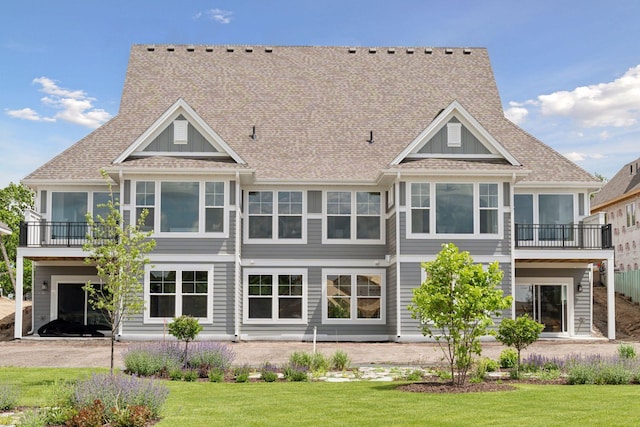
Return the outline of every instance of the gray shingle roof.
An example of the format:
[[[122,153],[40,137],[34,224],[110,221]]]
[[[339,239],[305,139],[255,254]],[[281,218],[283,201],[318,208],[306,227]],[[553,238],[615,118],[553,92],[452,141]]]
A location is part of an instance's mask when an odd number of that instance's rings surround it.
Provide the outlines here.
[[[133,45],[131,52],[119,113],[116,117],[31,174],[25,179],[100,179],[98,169],[106,167],[181,97],[248,163],[256,172],[256,180],[332,180],[374,181],[396,156],[424,130],[440,111],[456,100],[488,131],[524,165],[520,169],[533,171],[525,180],[593,182],[590,175],[504,118],[500,99],[486,49],[442,49],[404,48],[374,48],[320,47],[298,47],[196,46],[189,50],[186,46],[157,46]],[[126,162],[126,166],[149,167],[181,167],[185,160],[172,163],[171,158]],[[497,168],[494,163],[472,165],[479,168]],[[254,125],[258,136],[256,142],[249,137]],[[371,130],[374,134],[374,144],[367,143]]]
[[[592,207],[596,209],[603,207],[612,202],[619,199],[628,194],[640,192],[640,175],[638,168],[640,165],[640,157],[634,161],[628,163],[618,171],[616,175],[597,193],[591,203]]]

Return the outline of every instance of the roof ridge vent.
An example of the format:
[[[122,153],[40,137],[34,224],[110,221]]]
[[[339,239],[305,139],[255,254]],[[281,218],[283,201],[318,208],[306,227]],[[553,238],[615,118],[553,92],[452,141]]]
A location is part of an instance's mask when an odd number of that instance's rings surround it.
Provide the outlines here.
[[[433,53],[433,49],[431,48],[425,48],[425,53],[427,54],[431,54]]]
[[[471,49],[467,48],[463,49],[463,54],[468,55],[472,54],[471,53]]]
[[[377,49],[373,47],[371,48],[369,48],[369,53],[374,54],[377,52]]]
[[[148,45],[147,47],[147,51],[151,52],[155,51],[155,45]]]
[[[356,53],[357,49],[354,47],[349,47],[348,52],[351,53]]]
[[[208,46],[205,47],[205,51],[208,52],[213,52],[214,49],[213,46],[208,45]]]
[[[226,52],[234,52],[234,48],[230,46],[227,46],[226,48]]]
[[[168,45],[167,48],[166,48],[168,52],[174,52],[175,50],[175,46],[173,45]]]
[[[188,45],[186,49],[188,53],[189,52],[194,52],[195,50],[195,49],[194,45]]]
[[[273,52],[273,48],[269,46],[268,46],[266,47],[265,48],[265,52],[269,53]]]
[[[406,51],[407,54],[412,54],[416,51],[412,48],[407,48]]]
[[[444,51],[444,53],[449,55],[453,54],[453,49],[449,48],[446,48]]]
[[[249,46],[245,48],[245,52],[251,53],[252,51],[253,53],[253,47]]]
[[[394,54],[395,52],[395,48],[388,48],[388,53],[390,54]]]

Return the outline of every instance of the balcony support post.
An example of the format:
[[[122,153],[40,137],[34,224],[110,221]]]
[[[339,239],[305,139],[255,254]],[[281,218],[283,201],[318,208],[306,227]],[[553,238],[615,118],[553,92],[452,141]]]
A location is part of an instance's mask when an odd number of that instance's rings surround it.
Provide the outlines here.
[[[614,258],[612,254],[607,260],[606,280],[607,292],[607,323],[608,329],[607,336],[609,340],[615,340],[616,335],[615,314],[615,291]]]
[[[24,295],[23,290],[24,260],[23,256],[17,255],[16,260],[16,275],[15,298],[15,302],[14,331],[14,339],[22,339],[23,319],[23,303]]]

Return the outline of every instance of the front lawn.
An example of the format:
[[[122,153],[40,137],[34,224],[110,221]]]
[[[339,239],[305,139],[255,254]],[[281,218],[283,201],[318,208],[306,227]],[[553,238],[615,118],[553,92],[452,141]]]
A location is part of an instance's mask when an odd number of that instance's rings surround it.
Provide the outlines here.
[[[621,386],[582,386],[518,384],[517,391],[467,394],[420,394],[399,392],[395,389],[400,383],[365,382],[337,383],[316,382],[306,383],[240,383],[179,382],[165,381],[171,392],[162,412],[164,417],[158,426],[180,426],[242,425],[269,426],[295,425],[300,426],[364,425],[368,426],[413,425],[535,426],[540,425],[639,425],[640,419],[637,402],[640,397],[640,389],[637,385]],[[30,406],[47,404],[55,380],[71,380],[83,377],[96,370],[84,369],[23,368],[0,368],[0,382],[19,384],[23,392],[18,405]]]

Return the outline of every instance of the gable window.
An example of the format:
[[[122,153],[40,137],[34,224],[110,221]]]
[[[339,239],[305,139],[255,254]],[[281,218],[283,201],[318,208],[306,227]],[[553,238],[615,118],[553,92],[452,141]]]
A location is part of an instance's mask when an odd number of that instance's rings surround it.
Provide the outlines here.
[[[155,196],[155,181],[138,181],[136,184],[136,218],[140,218],[142,212],[146,209],[148,213],[140,230],[145,232],[154,230]]]
[[[358,270],[323,270],[323,323],[385,323],[385,285],[384,272],[377,270],[372,271]]]
[[[147,308],[145,312],[145,321],[153,323],[185,315],[191,316],[205,322],[212,322],[213,267],[205,265],[166,265],[164,266],[147,266],[145,276],[145,301],[147,301]]]
[[[245,269],[244,276],[244,323],[306,323],[307,314],[306,303],[306,270],[300,269]]]
[[[246,232],[248,239],[258,240],[262,239],[271,241],[278,240],[287,241],[304,239],[303,198],[303,191],[249,191],[247,198],[248,209],[247,220],[248,224]]]
[[[362,241],[371,240],[380,241],[382,237],[382,221],[380,216],[382,209],[382,200],[380,192],[360,191],[326,191],[326,229],[325,236],[328,241],[343,240]]]
[[[501,235],[499,184],[495,183],[440,183],[414,182],[409,185],[409,197],[410,213],[407,220],[408,233],[416,238],[426,234],[441,235],[461,235]]]
[[[635,226],[636,224],[635,204],[633,203],[631,204],[627,204],[626,207],[626,226],[629,227]]]
[[[169,234],[174,233],[225,233],[225,182],[217,181],[162,181],[157,183],[153,181],[137,181],[135,185],[136,193],[135,199],[136,205],[136,217],[139,218],[143,210],[147,209],[148,213],[142,230]],[[159,197],[155,197],[158,190]]]

